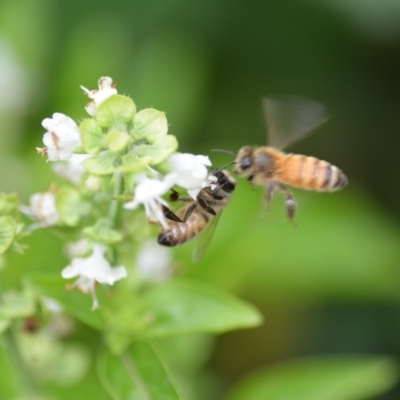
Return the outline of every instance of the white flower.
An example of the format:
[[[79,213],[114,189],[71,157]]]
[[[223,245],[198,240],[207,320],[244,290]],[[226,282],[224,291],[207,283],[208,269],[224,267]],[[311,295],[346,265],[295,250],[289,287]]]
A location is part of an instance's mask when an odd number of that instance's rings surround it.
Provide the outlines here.
[[[127,276],[127,272],[124,266],[111,267],[109,261],[103,256],[106,249],[103,245],[95,244],[93,247],[93,251],[91,256],[84,258],[79,258],[79,257],[72,259],[71,264],[64,268],[61,273],[62,277],[66,279],[78,277],[72,286],[77,286],[82,292],[91,294],[93,298],[93,303],[92,310],[96,309],[99,304],[95,292],[95,288],[96,282],[104,284],[112,285],[117,281]]]
[[[142,245],[137,257],[137,271],[141,279],[147,282],[155,283],[159,283],[168,279],[171,275],[173,271],[171,254],[168,248],[160,246],[153,240],[149,240]]]
[[[167,174],[162,180],[150,178],[145,174],[137,174],[136,180],[137,182],[134,192],[133,200],[127,203],[125,203],[124,208],[129,209],[136,209],[141,203],[145,207],[145,211],[147,216],[150,220],[155,222],[157,221],[161,223],[163,227],[167,227],[167,225],[162,209],[161,205],[168,206],[167,202],[161,197],[164,194],[174,186],[176,178],[174,174]]]
[[[199,155],[195,155],[187,153],[178,153],[173,155],[169,158],[169,162],[173,169],[172,173],[176,175],[176,184],[181,187],[187,189],[189,195],[195,200],[200,190],[209,185],[208,178],[208,171],[207,167],[211,166],[211,162],[207,156]]]
[[[70,258],[74,258],[80,256],[81,256],[86,253],[86,252],[89,248],[89,241],[87,238],[83,238],[75,242],[70,242],[66,244],[64,249],[66,254]]]
[[[55,196],[54,191],[51,191],[43,193],[37,193],[33,194],[30,198],[30,206],[21,206],[21,211],[26,215],[31,217],[37,221],[37,225],[35,223],[31,229],[35,229],[41,227],[48,227],[56,224],[59,220],[59,216],[56,207]]]
[[[42,121],[42,125],[48,132],[45,133],[43,137],[43,142],[47,148],[41,149],[37,149],[40,153],[47,154],[48,160],[51,161],[68,160],[71,156],[74,150],[81,145],[78,126],[76,124],[71,118],[61,113],[54,113],[52,118],[47,118]]]
[[[96,115],[96,108],[105,100],[113,95],[117,94],[117,90],[114,85],[111,77],[101,77],[98,82],[99,90],[90,90],[82,86],[81,87],[85,92],[91,100],[85,107],[85,109],[89,115],[93,116]]]
[[[82,165],[81,165],[84,160],[91,157],[91,155],[85,154],[72,154],[68,160],[59,162],[54,164],[52,170],[58,175],[70,181],[76,185],[79,184],[81,176],[85,171]]]

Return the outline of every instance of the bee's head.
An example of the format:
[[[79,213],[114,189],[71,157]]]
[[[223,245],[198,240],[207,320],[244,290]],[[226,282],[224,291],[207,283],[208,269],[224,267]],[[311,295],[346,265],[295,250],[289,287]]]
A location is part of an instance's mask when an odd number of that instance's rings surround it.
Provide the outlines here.
[[[215,178],[216,176],[217,181],[215,184],[218,189],[221,189],[229,193],[234,191],[236,186],[236,180],[225,170],[217,170],[212,174]]]
[[[253,163],[252,159],[253,157],[253,148],[249,146],[245,146],[240,149],[238,154],[235,160],[235,163],[234,172],[238,174],[239,175],[246,175],[250,174],[252,165]]]

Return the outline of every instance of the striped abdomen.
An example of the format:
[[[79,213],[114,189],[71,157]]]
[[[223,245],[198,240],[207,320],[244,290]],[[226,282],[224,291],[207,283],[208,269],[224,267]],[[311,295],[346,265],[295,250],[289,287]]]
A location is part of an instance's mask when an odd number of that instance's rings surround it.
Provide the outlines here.
[[[342,188],[348,184],[347,178],[343,172],[335,166],[323,160],[320,160],[314,157],[299,155],[294,155],[288,154],[282,159],[279,177],[279,180],[290,185],[300,187],[304,189],[319,191],[334,191]]]
[[[193,212],[185,222],[171,222],[168,228],[163,230],[158,237],[158,243],[167,246],[175,246],[186,242],[196,236],[205,229],[208,224],[210,219],[212,216],[202,212],[199,212],[195,209]]]

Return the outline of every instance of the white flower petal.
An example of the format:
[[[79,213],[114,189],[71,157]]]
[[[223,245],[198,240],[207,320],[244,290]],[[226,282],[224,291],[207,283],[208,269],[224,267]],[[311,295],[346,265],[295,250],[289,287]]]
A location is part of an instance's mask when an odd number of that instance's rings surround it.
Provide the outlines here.
[[[94,244],[91,256],[84,258],[77,257],[71,260],[71,264],[63,269],[61,273],[63,278],[69,278],[78,277],[78,278],[73,285],[79,288],[82,292],[92,294],[93,298],[93,309],[98,307],[98,303],[95,294],[95,286],[96,282],[104,284],[112,285],[117,281],[127,276],[127,272],[124,266],[112,267],[109,262],[104,256],[104,253],[106,249],[102,244]]]
[[[170,164],[172,167],[173,171],[172,173],[176,175],[176,185],[177,185],[188,190],[189,195],[194,199],[196,198],[200,190],[207,185],[208,171],[208,166],[211,166],[211,162],[207,156],[199,155],[195,155],[187,153],[178,153],[173,155],[169,159]]]
[[[96,109],[100,104],[113,95],[117,94],[117,90],[114,85],[112,79],[109,77],[101,77],[98,82],[99,90],[89,90],[81,86],[82,88],[91,100],[85,107],[85,108],[89,115],[93,116],[96,115]]]
[[[39,227],[46,227],[54,225],[59,221],[59,216],[56,207],[55,198],[55,194],[52,192],[47,192],[43,193],[37,193],[33,194],[30,198],[30,203],[29,207],[23,206],[20,208],[23,213],[31,217],[37,221]]]
[[[176,174],[167,174],[162,180],[158,179],[153,179],[144,174],[138,174],[136,178],[137,183],[134,192],[133,200],[124,204],[124,209],[136,209],[140,204],[144,206],[146,214],[149,220],[153,222],[160,222],[162,226],[167,227],[167,224],[162,210],[161,205],[168,206],[167,202],[161,197],[174,186],[176,178]]]
[[[43,142],[46,147],[46,153],[49,161],[68,160],[71,156],[74,150],[81,145],[81,143],[78,126],[76,124],[72,119],[65,115],[60,113],[54,113],[52,118],[47,118],[42,121],[42,126],[49,131],[43,135]]]
[[[72,154],[68,160],[55,163],[52,168],[55,173],[60,176],[70,181],[76,185],[78,185],[80,181],[81,176],[85,171],[81,163],[86,159],[91,157],[91,155],[85,154]]]

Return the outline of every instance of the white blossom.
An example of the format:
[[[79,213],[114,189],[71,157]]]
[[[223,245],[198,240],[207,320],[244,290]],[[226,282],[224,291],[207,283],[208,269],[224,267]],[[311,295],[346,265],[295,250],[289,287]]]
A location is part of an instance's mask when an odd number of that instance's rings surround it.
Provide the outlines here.
[[[89,115],[94,116],[96,115],[96,108],[105,100],[113,95],[117,94],[117,90],[113,82],[112,78],[108,77],[101,77],[98,82],[99,89],[90,90],[82,86],[81,87],[85,92],[91,100],[85,107],[85,109]]]
[[[200,190],[209,185],[208,178],[209,173],[207,167],[211,166],[211,162],[207,156],[199,155],[195,155],[187,153],[178,153],[173,155],[169,158],[169,162],[172,167],[172,173],[175,177],[176,185],[186,189],[191,197],[195,200]]]
[[[37,193],[33,194],[30,198],[30,206],[21,206],[21,212],[37,221],[37,223],[33,225],[32,229],[47,227],[55,225],[59,220],[59,216],[56,207],[55,196],[54,191],[51,191],[43,193]]]
[[[83,161],[92,156],[88,154],[72,154],[70,158],[65,161],[61,161],[54,164],[52,170],[58,175],[70,181],[76,185],[79,184],[81,176],[85,171],[82,165]]]
[[[62,277],[66,279],[77,277],[79,278],[72,285],[79,288],[84,293],[92,294],[93,302],[92,311],[99,306],[97,298],[95,294],[95,288],[96,282],[104,284],[112,285],[117,281],[127,276],[127,272],[124,266],[111,267],[110,263],[104,256],[105,246],[96,243],[93,247],[93,251],[91,256],[84,258],[77,257],[71,260],[71,264],[64,268],[61,273]]]
[[[65,246],[64,251],[65,249],[65,252],[69,258],[73,258],[84,255],[89,248],[90,241],[86,238],[83,238],[75,242],[68,242]]]
[[[171,275],[173,271],[172,266],[172,258],[169,249],[158,245],[154,240],[149,240],[142,245],[137,257],[137,272],[140,278],[144,281],[154,283],[159,283],[168,279]]]
[[[71,156],[75,149],[81,145],[81,143],[78,126],[71,118],[61,113],[54,113],[52,118],[47,118],[42,121],[42,125],[47,131],[43,137],[43,143],[47,146],[43,149],[37,149],[40,153],[47,154],[48,160],[51,161],[68,160]]]
[[[167,202],[161,197],[164,194],[174,186],[176,177],[175,174],[168,174],[162,179],[157,179],[149,178],[146,174],[142,173],[136,176],[136,180],[137,184],[134,191],[133,200],[127,203],[125,203],[124,208],[129,209],[135,209],[141,204],[144,206],[147,217],[152,221],[156,222],[160,222],[163,227],[168,227],[161,206],[168,206]]]

